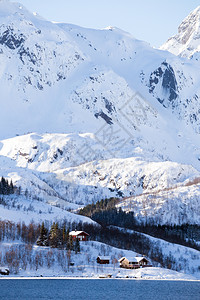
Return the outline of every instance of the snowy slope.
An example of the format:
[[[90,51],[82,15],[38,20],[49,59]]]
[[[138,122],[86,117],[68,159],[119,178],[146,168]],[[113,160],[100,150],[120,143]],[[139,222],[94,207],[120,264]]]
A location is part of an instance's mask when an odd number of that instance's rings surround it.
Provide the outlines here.
[[[47,224],[51,224],[54,222],[63,222],[64,219],[68,222],[85,223],[96,223],[89,218],[75,214],[66,210],[71,206],[67,207],[66,202],[64,204],[60,203],[60,199],[56,198],[57,202],[53,197],[49,197],[45,203],[45,196],[42,200],[29,194],[28,196],[20,195],[22,196],[4,196],[4,203],[0,203],[0,221],[9,221],[18,223],[19,222],[23,222],[28,225],[32,221],[37,224],[41,224],[43,221],[49,223]]]
[[[82,204],[98,200],[100,197],[123,196],[127,196],[154,191],[176,186],[183,183],[187,180],[192,180],[200,176],[199,172],[191,166],[173,162],[163,161],[162,158],[156,158],[153,153],[148,157],[147,150],[145,153],[137,147],[133,148],[132,152],[126,153],[125,148],[117,153],[118,158],[113,158],[107,149],[101,148],[99,143],[92,134],[81,134],[77,135],[73,134],[48,134],[44,135],[32,134],[28,134],[30,135],[17,137],[11,139],[3,140],[1,144],[0,156],[2,154],[1,167],[7,170],[9,161],[11,164],[10,169],[16,167],[19,174],[20,178],[15,177],[13,172],[2,173],[2,176],[8,176],[13,179],[14,183],[22,186],[23,191],[27,188],[39,195],[39,189],[43,190],[47,189],[48,193],[51,195],[57,196],[67,201]],[[39,188],[32,187],[27,181],[36,182]],[[85,156],[84,148],[89,149],[90,156]],[[24,182],[22,172],[29,173]],[[36,176],[34,180],[30,177]],[[4,157],[8,157],[6,161]]]
[[[0,250],[2,254],[2,257],[5,261],[5,253],[14,250],[17,254],[20,248],[20,253],[27,253],[24,259],[27,263],[26,266],[24,262],[20,261],[20,268],[17,268],[17,274],[13,274],[16,272],[16,268],[11,268],[10,266],[11,273],[9,277],[39,277],[37,276],[50,277],[55,276],[61,278],[71,278],[75,277],[86,278],[90,277],[93,278],[99,278],[99,276],[106,276],[110,273],[113,278],[128,278],[151,279],[185,280],[194,280],[198,279],[197,275],[192,275],[188,272],[184,273],[178,272],[164,268],[156,267],[134,270],[123,269],[119,268],[118,259],[124,256],[136,256],[137,253],[130,251],[113,247],[106,244],[95,241],[86,242],[81,244],[81,253],[77,254],[73,252],[71,254],[70,261],[74,262],[74,266],[68,268],[68,259],[66,250],[54,249],[47,247],[42,247],[34,246],[27,249],[27,245],[16,242],[11,243],[7,242],[2,242],[0,246]],[[101,253],[106,253],[111,259],[109,265],[101,265],[97,264],[96,259]],[[38,265],[37,260],[39,256],[40,263]],[[0,278],[2,278],[1,274]]]
[[[0,1],[0,80],[1,98],[0,125],[2,129],[0,133],[0,160],[1,176],[12,178],[15,184],[33,195],[43,199],[45,203],[58,204],[66,209],[75,209],[79,206],[112,196],[126,196],[138,195],[184,185],[186,180],[193,180],[199,177],[200,165],[200,142],[199,138],[200,126],[200,108],[199,67],[198,62],[177,57],[168,52],[151,48],[147,43],[134,39],[130,34],[112,26],[102,30],[88,29],[69,24],[53,23],[27,11],[22,5],[8,1]],[[174,199],[182,203],[182,199],[178,191]],[[168,211],[162,208],[165,213],[161,222],[166,222]],[[198,187],[191,196],[198,198]],[[200,207],[197,200],[195,208]],[[190,211],[187,218],[191,216]]]
[[[84,205],[103,199],[111,197],[132,197],[119,204],[125,209],[133,209],[136,217],[140,220],[146,218],[153,218],[156,222],[163,223],[199,223],[199,183],[200,173],[190,165],[156,159],[153,154],[151,158],[147,156],[138,149],[127,155],[122,151],[119,158],[113,158],[105,149],[101,149],[92,134],[81,134],[77,135],[73,134],[48,134],[44,135],[30,134],[29,135],[17,137],[1,141],[0,160],[0,175],[13,180],[14,184],[21,187],[23,193],[27,190],[33,197],[50,205],[57,206],[69,210],[73,210]],[[92,147],[94,156],[85,157],[84,158],[82,150],[87,141],[87,147]]]
[[[154,245],[155,249],[154,248],[154,252],[156,248],[161,250],[163,256],[166,256],[170,258],[173,263],[171,262],[173,268],[184,273],[192,274],[198,278],[199,279],[200,278],[200,274],[198,266],[199,266],[200,260],[199,251],[194,249],[177,244],[173,243],[165,242],[167,241],[157,238],[155,238],[149,235],[137,232],[137,234],[144,236],[150,240]],[[132,230],[124,229],[118,227],[121,231],[131,233],[135,232]]]
[[[193,224],[200,224],[200,204],[199,200],[200,194],[200,178],[195,178],[197,179],[191,181],[186,180],[183,184],[174,185],[171,189],[170,187],[156,191],[149,191],[138,196],[130,197],[126,199],[122,200],[118,206],[119,207],[126,211],[133,211],[138,220],[145,222],[146,220],[150,220],[155,222],[155,224],[180,224],[184,223]]]
[[[8,2],[0,2],[1,12],[0,19],[1,25],[0,35],[1,69],[0,84],[3,102],[0,119],[5,129],[1,136],[6,137],[29,132],[96,132],[105,123],[117,127],[116,121],[121,123],[134,136],[138,136],[138,131],[142,127],[142,132],[139,136],[144,136],[146,127],[150,127],[151,135],[156,129],[160,129],[160,135],[167,136],[166,118],[172,118],[176,128],[181,125],[176,124],[177,116],[172,117],[170,111],[175,110],[179,119],[183,119],[183,126],[189,122],[197,132],[199,127],[197,99],[199,91],[197,83],[199,77],[195,65],[189,66],[171,54],[154,49],[144,42],[136,40],[129,34],[117,28],[110,27],[103,30],[84,29],[70,24],[57,24],[46,21],[41,18],[30,13],[20,4]],[[127,113],[128,108],[123,106],[129,100],[135,108],[131,122],[124,117]],[[186,97],[190,97],[187,110],[179,99],[182,95],[181,90]],[[132,96],[138,91],[143,97],[138,101]],[[169,107],[168,113],[163,107]],[[185,87],[185,79],[189,81]],[[191,95],[191,88],[195,91]],[[139,114],[142,117],[138,120]]]
[[[117,28],[112,27],[102,30],[91,30],[68,24],[56,24],[45,20],[28,12],[22,5],[3,1],[0,5],[1,14],[0,19],[1,26],[0,37],[0,85],[2,96],[2,105],[0,123],[5,128],[0,137],[6,137],[29,132],[96,132],[105,122],[116,125],[117,120],[135,136],[140,128],[151,127],[153,132],[158,126],[161,131],[161,135],[167,136],[167,127],[165,123],[168,117],[177,129],[176,118],[183,120],[182,126],[191,124],[195,131],[199,132],[198,108],[199,87],[198,83],[199,77],[195,63],[191,65],[168,53],[154,49],[144,42],[136,40],[129,34]],[[126,120],[121,111],[124,104],[131,99],[135,92],[139,92],[143,98],[139,104],[134,97],[132,104],[137,108],[134,112],[135,117],[131,123]],[[142,111],[142,117],[139,122],[137,117]],[[176,112],[176,116],[171,116],[170,111]],[[123,113],[128,114],[125,106]],[[187,100],[187,107],[183,106]]]
[[[176,55],[181,55],[179,56],[190,58],[196,53],[200,51],[200,6],[199,6],[186,17],[183,21],[178,28],[178,34],[170,38],[169,38],[167,42],[161,46],[161,49],[166,50]]]
[[[38,128],[43,124],[53,111],[56,112],[55,91],[52,91],[55,101],[44,92],[48,90],[55,85],[59,87],[61,82],[70,76],[84,61],[84,57],[77,45],[70,37],[55,25],[29,12],[21,4],[4,1],[0,3],[0,62],[1,66],[0,71],[0,83],[2,94],[2,103],[4,103],[1,113],[1,119],[9,125],[8,134],[15,134],[9,129],[14,128],[15,133],[27,131],[31,124],[37,124]]]

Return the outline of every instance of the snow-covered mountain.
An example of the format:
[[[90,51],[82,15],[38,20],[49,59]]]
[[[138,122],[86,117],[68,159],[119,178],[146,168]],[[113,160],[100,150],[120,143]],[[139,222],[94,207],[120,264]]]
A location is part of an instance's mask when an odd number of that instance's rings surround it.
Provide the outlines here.
[[[14,183],[28,189],[32,195],[38,195],[48,203],[58,204],[65,208],[77,208],[75,204],[82,205],[113,196],[125,197],[158,191],[183,185],[200,177],[200,142],[199,138],[200,126],[200,91],[199,82],[200,78],[198,61],[178,57],[168,52],[151,48],[147,43],[135,39],[128,33],[112,26],[102,30],[88,29],[69,24],[53,23],[45,20],[36,14],[29,13],[21,4],[0,0],[0,79],[1,99],[0,122],[1,129],[0,160],[1,175],[13,179]],[[195,16],[200,12],[197,8]],[[188,212],[188,219],[192,216]]]
[[[151,127],[154,132],[156,127],[160,128],[165,137],[168,130],[167,117],[171,120],[174,128],[177,117],[183,121],[183,126],[192,124],[195,131],[199,133],[199,126],[198,111],[199,83],[198,64],[191,64],[168,53],[154,49],[144,42],[136,40],[129,34],[119,29],[110,27],[103,30],[84,29],[70,24],[56,24],[45,20],[38,16],[28,12],[22,5],[6,1],[1,1],[0,6],[0,83],[2,104],[1,108],[0,123],[4,128],[1,134],[2,138],[30,132],[59,132],[63,133],[76,132],[95,132],[106,123],[110,125],[119,122],[135,136],[141,127]],[[125,105],[129,100],[135,108],[131,121],[126,122],[127,106]],[[134,96],[137,91],[141,96],[139,100]],[[170,111],[176,112],[176,116],[171,116]]]
[[[168,39],[168,40],[165,44],[161,46],[161,49],[169,51],[174,54],[189,58],[190,58],[194,56],[195,58],[199,51],[200,53],[200,6],[199,6],[186,17],[183,21],[178,28],[178,34]]]

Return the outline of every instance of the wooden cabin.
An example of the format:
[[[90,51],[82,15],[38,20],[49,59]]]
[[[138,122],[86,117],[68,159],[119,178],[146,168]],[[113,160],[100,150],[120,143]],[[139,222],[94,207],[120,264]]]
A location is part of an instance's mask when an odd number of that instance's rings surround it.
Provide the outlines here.
[[[72,231],[68,234],[73,237],[71,238],[74,240],[78,239],[80,241],[87,241],[89,236],[89,234],[83,231],[78,231],[74,230],[76,231]]]
[[[141,267],[151,267],[151,265],[148,259],[142,256],[143,257],[123,257],[119,260],[120,266],[121,268],[132,269],[137,269]]]
[[[97,259],[97,263],[100,264],[109,264],[110,262],[110,257],[108,256],[98,256]]]

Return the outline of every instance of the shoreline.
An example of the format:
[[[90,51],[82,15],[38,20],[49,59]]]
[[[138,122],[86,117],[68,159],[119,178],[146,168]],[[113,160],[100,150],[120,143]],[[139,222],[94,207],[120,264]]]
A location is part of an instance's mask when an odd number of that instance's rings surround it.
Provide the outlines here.
[[[131,280],[156,281],[177,281],[200,282],[200,279],[175,279],[157,278],[130,278],[132,277],[127,278],[121,277],[123,278],[108,278],[90,277],[69,277],[59,276],[45,277],[33,276],[27,277],[29,276],[22,276],[20,277],[0,277],[0,280]]]

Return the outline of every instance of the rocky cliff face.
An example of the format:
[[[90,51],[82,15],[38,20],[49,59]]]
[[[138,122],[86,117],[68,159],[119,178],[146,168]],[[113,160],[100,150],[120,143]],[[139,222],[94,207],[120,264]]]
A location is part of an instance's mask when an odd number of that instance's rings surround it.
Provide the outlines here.
[[[178,34],[170,38],[169,39],[165,44],[161,46],[161,49],[169,51],[176,55],[181,55],[179,56],[191,58],[195,53],[200,51],[200,6],[199,6],[186,17],[183,21],[178,28]]]
[[[158,96],[157,99],[164,107],[168,107],[171,103],[172,107],[176,107],[176,100],[178,96],[177,89],[177,83],[174,71],[172,67],[167,63],[163,62],[159,68],[153,72],[151,73],[149,83],[149,92],[153,94],[155,93],[157,85],[160,84],[161,89],[162,91],[163,97],[161,100]]]

